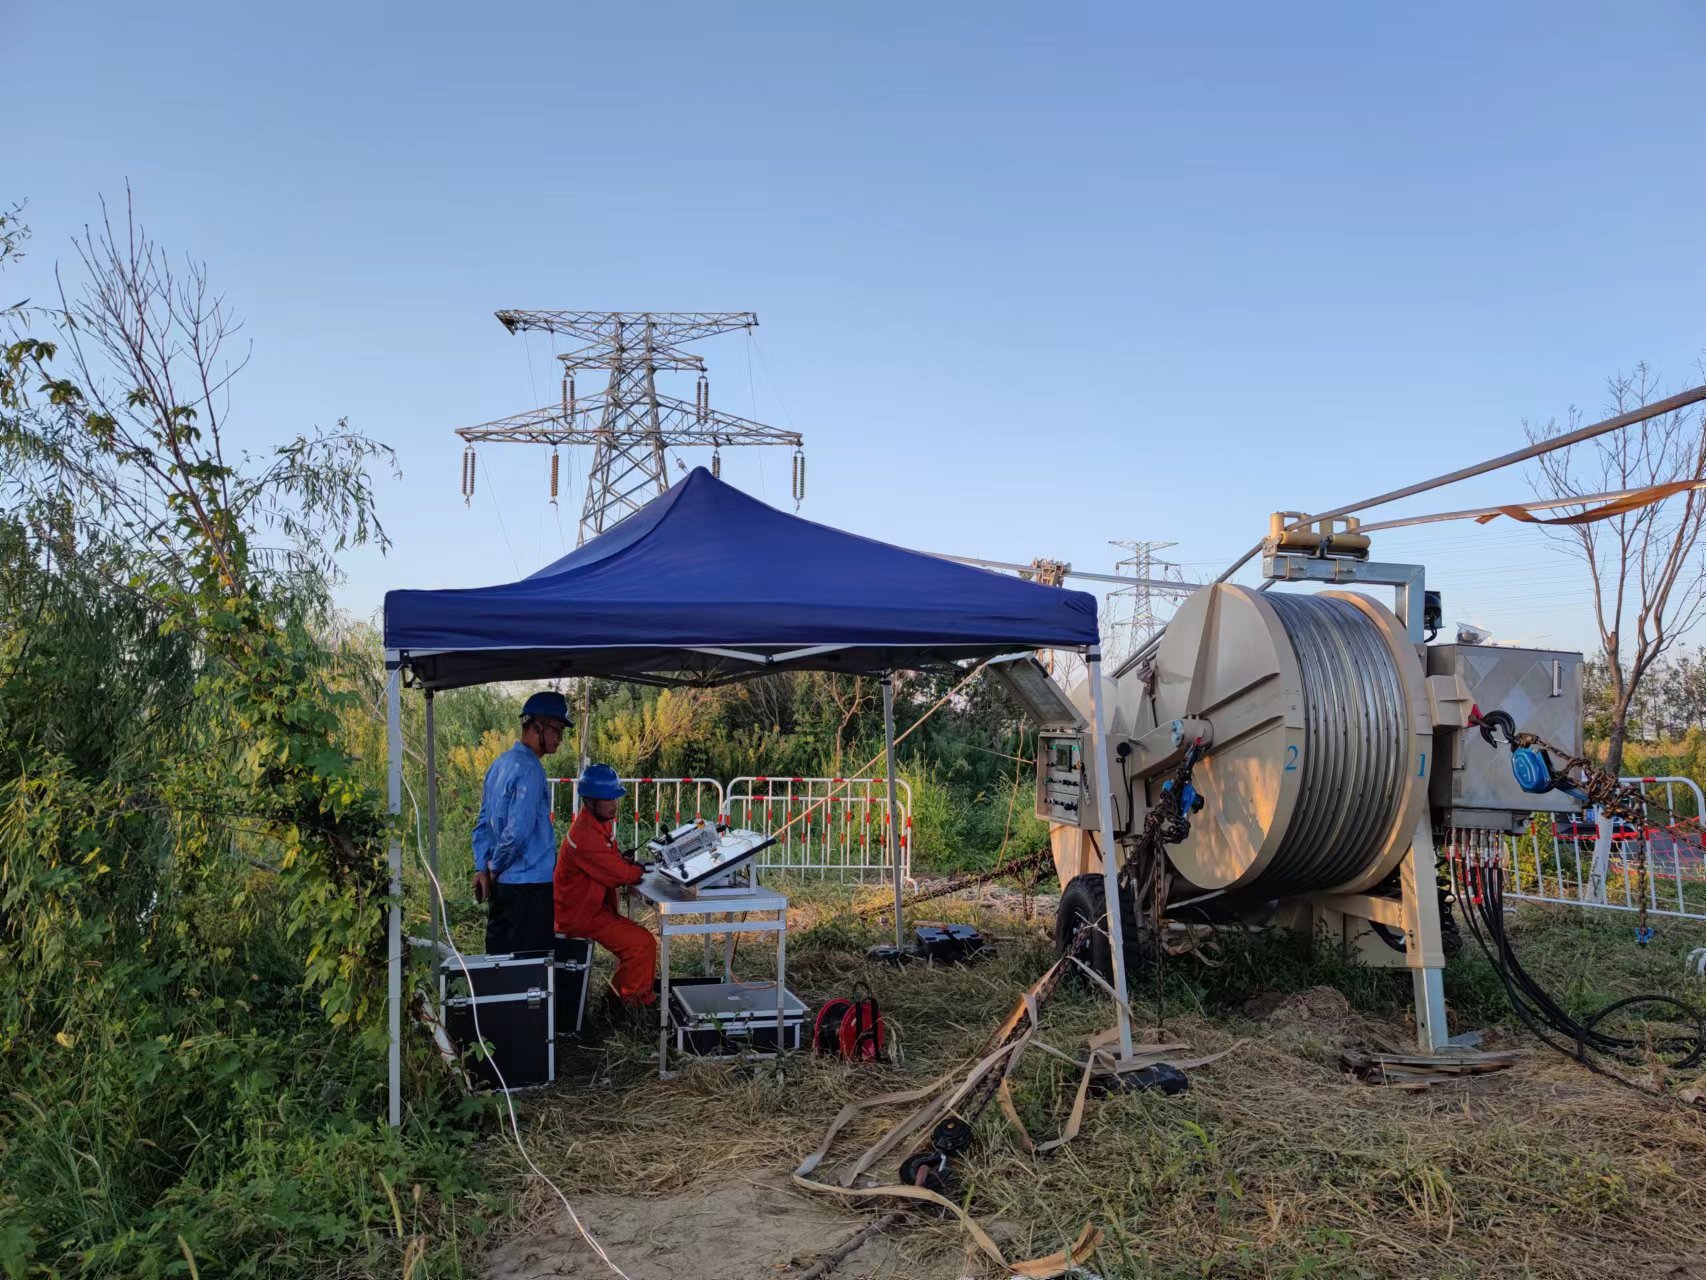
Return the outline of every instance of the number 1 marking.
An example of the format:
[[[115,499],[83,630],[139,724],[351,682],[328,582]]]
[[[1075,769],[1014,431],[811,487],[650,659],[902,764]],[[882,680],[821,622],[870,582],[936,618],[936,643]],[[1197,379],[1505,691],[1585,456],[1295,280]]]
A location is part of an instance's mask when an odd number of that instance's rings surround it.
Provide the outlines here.
[[[1426,768],[1427,753],[1424,751],[1420,753],[1420,762],[1417,777],[1425,776]]]

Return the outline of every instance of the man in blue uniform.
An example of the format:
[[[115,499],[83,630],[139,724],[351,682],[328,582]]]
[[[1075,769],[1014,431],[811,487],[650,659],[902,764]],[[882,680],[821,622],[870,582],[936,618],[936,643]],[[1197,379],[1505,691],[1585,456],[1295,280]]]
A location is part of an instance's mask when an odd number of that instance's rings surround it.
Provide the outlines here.
[[[485,777],[479,814],[472,834],[475,900],[489,903],[485,950],[490,955],[550,950],[553,946],[553,879],[557,848],[552,825],[550,792],[542,759],[557,751],[571,722],[565,697],[559,693],[544,690],[529,697],[522,710],[520,740],[493,762]]]

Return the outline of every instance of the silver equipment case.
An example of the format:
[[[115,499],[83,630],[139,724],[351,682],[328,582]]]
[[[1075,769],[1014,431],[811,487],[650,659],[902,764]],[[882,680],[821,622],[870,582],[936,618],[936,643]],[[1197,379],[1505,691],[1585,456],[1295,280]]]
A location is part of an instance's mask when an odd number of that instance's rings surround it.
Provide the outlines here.
[[[671,1016],[677,1049],[711,1057],[730,1057],[773,1053],[777,1047],[777,1000],[774,982],[746,983],[695,982],[691,979],[672,983],[670,994]],[[807,1007],[794,993],[784,991],[781,1049],[799,1049]]]

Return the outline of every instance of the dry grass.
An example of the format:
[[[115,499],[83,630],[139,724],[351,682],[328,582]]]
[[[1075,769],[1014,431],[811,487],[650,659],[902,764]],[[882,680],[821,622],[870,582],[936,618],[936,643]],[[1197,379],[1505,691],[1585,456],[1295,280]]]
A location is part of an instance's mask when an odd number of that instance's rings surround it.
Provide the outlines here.
[[[1204,1054],[1242,1041],[1227,1058],[1196,1071],[1184,1097],[1118,1096],[1091,1102],[1081,1136],[1050,1160],[1025,1157],[994,1107],[959,1175],[969,1206],[982,1220],[1008,1224],[1016,1254],[1054,1250],[1089,1216],[1109,1233],[1093,1268],[1102,1276],[1706,1276],[1706,1114],[1649,1102],[1512,1033],[1501,1043],[1526,1050],[1513,1070],[1417,1093],[1350,1081],[1336,1065],[1340,1047],[1406,1044],[1407,979],[1321,965],[1276,939],[1207,974],[1175,965],[1166,994],[1165,1034]],[[837,923],[845,900],[819,892],[795,912],[788,985],[811,1003],[868,984],[898,1031],[904,1057],[897,1067],[853,1067],[800,1055],[756,1069],[703,1064],[666,1083],[653,1078],[652,1038],[621,1038],[567,1059],[565,1084],[527,1104],[526,1130],[534,1156],[567,1193],[651,1195],[789,1170],[814,1145],[846,1101],[921,1083],[967,1057],[1049,959],[1046,909],[1034,923],[984,912],[978,923],[1002,940],[998,957],[965,969],[870,969],[861,952],[878,934]],[[1077,1075],[1068,1064],[1031,1052],[1015,1076],[1016,1103],[1034,1135],[1051,1136],[1067,1116]],[[1046,1039],[1067,1050],[1112,1020],[1106,1001],[1066,989],[1047,1010]],[[1555,931],[1561,960],[1579,964],[1593,932],[1574,917],[1530,921],[1527,937],[1543,971]],[[1258,1023],[1242,1012],[1247,995],[1264,989],[1305,990],[1327,980],[1354,1000],[1290,1001]],[[921,1216],[908,1232],[911,1248],[957,1254],[962,1242],[956,1225]],[[1477,1011],[1490,984],[1473,959],[1454,965],[1453,1000]],[[896,1115],[877,1115],[844,1135],[830,1161],[862,1150]],[[514,1229],[525,1231],[550,1214],[548,1199],[531,1187],[520,1196]],[[1605,931],[1597,983],[1614,991],[1622,927]],[[492,1149],[500,1183],[522,1185],[512,1151]],[[1669,925],[1662,934],[1681,951],[1706,940]],[[742,976],[761,977],[766,955],[742,955]],[[936,905],[939,917],[966,918],[975,908]]]

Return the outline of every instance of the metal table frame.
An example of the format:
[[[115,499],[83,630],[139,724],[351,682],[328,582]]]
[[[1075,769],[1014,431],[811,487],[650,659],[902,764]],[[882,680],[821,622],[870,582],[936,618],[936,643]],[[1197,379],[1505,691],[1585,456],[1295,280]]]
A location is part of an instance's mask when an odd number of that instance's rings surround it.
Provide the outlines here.
[[[777,1045],[779,1051],[785,1040],[785,977],[787,898],[774,890],[747,885],[713,888],[687,889],[654,872],[648,873],[634,889],[658,914],[659,952],[659,1077],[666,1080],[672,1075],[668,1068],[670,1029],[670,944],[673,937],[703,935],[709,962],[711,935],[726,935],[723,965],[724,981],[733,982],[732,961],[734,935],[741,933],[773,933],[776,938]],[[723,915],[723,920],[705,919]]]

